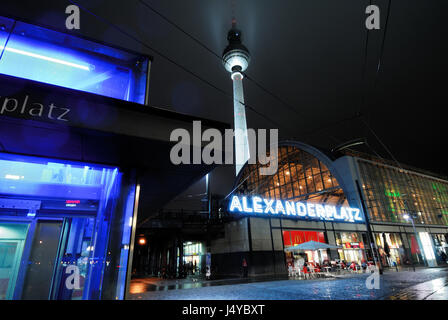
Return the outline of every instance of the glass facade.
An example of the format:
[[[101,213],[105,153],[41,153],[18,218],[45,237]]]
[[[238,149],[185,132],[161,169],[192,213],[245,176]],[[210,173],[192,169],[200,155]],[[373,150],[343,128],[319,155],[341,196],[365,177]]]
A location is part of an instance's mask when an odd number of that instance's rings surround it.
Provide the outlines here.
[[[236,191],[247,195],[258,195],[265,198],[286,200],[305,201],[337,206],[344,205],[348,205],[346,198],[338,182],[325,165],[314,156],[298,148],[291,146],[282,146],[278,148],[278,170],[276,174],[272,175],[259,175],[259,169],[262,164],[248,164],[244,167],[239,181],[240,185]]]
[[[0,16],[0,73],[3,74],[96,94],[142,104],[145,103],[147,81],[149,66],[149,61],[147,57],[135,54],[62,33],[6,18]]]
[[[416,216],[414,223],[436,225],[448,225],[448,181],[445,181],[398,168],[383,165],[380,163],[373,163],[362,159],[358,159],[359,168],[362,181],[362,187],[366,201],[367,209],[372,221],[387,222],[410,223],[403,218],[403,214],[412,214]]]
[[[117,168],[49,159],[22,156],[0,153],[0,299],[29,299],[33,300],[50,299],[74,300],[81,299],[124,299],[131,230],[136,187],[130,174]]]

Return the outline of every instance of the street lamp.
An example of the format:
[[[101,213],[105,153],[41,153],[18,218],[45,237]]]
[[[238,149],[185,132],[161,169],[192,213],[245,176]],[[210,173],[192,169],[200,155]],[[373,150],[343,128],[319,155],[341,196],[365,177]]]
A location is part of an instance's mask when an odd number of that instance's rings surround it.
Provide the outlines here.
[[[339,151],[355,146],[360,145],[367,144],[366,138],[362,137],[363,138],[359,138],[348,141],[338,145],[331,150],[333,152]]]
[[[365,202],[358,180],[356,180],[356,185],[365,218],[366,229],[366,233],[372,254],[373,259],[376,266],[378,270],[379,274],[383,274],[383,270],[374,236],[370,225],[370,221]],[[330,151],[336,152],[358,145],[366,144],[367,142],[365,138],[360,138],[348,141],[337,146]]]

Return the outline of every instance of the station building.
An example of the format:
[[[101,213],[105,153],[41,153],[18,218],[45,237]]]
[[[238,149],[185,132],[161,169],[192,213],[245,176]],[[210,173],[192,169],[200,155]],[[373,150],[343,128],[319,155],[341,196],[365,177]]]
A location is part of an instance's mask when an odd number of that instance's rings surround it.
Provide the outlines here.
[[[241,275],[242,260],[246,258],[250,276],[287,274],[287,265],[294,262],[294,254],[285,252],[285,248],[312,240],[339,246],[339,249],[329,249],[319,257],[316,252],[306,251],[308,261],[339,260],[348,262],[377,261],[383,268],[387,267],[417,264],[433,267],[443,263],[440,258],[441,251],[447,253],[448,227],[448,179],[417,169],[392,163],[366,154],[352,151],[330,152],[296,141],[284,141],[278,145],[278,172],[273,176],[259,174],[260,164],[245,164],[234,184],[235,191],[226,200],[227,215],[233,219],[223,224],[224,232],[211,241],[212,269],[216,274]],[[347,210],[359,210],[360,217],[349,214]],[[291,204],[299,204],[294,213]],[[417,229],[413,230],[411,218]],[[267,203],[272,205],[267,211]]]
[[[10,17],[0,17],[0,299],[125,299],[130,279],[137,219],[145,219],[147,213],[157,210],[172,198],[211,170],[213,166],[199,165],[191,166],[173,165],[169,158],[171,147],[170,134],[174,129],[182,128],[191,132],[193,120],[202,120],[202,127],[222,129],[227,128],[224,124],[149,106],[149,77],[152,58],[148,56],[85,38],[77,37],[55,29]]]

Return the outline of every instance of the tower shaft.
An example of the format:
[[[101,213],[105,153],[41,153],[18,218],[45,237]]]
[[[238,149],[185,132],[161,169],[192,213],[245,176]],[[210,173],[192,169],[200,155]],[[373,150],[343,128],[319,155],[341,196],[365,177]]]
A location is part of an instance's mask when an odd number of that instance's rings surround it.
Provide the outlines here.
[[[236,176],[248,160],[250,156],[246,117],[244,101],[243,82],[242,84],[243,77],[241,73],[237,72],[232,74],[233,85],[234,105],[234,122],[235,144],[235,160]]]
[[[242,72],[246,70],[249,64],[250,56],[248,49],[243,45],[241,40],[242,34],[240,30],[236,29],[235,21],[233,19],[232,24],[232,29],[228,32],[227,39],[229,43],[223,52],[223,63],[226,70],[231,73],[231,77],[233,82],[234,112],[234,130],[235,152],[235,161],[236,175],[238,175],[240,171],[250,157],[249,150],[248,132],[247,127],[244,100],[243,83],[242,85],[243,76]]]

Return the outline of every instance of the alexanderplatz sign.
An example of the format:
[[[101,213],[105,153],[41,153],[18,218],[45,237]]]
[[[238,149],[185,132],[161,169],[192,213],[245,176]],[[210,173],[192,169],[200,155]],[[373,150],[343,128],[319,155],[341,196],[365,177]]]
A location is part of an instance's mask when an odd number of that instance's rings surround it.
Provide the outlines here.
[[[296,202],[284,200],[278,200],[266,199],[256,196],[249,197],[233,195],[229,204],[228,210],[232,213],[238,213],[255,215],[261,217],[280,217],[304,220],[320,220],[338,222],[363,223],[364,219],[359,209],[346,206],[341,206],[325,205],[317,203],[307,202]]]

